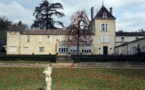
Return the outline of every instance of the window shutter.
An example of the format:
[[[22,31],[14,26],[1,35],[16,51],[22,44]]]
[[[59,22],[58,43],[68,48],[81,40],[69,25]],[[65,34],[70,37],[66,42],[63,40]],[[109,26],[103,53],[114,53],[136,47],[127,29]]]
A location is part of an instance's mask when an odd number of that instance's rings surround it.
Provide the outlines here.
[[[47,42],[50,42],[50,36],[47,36]]]
[[[105,31],[108,31],[108,27],[107,26],[109,25],[105,24]]]
[[[60,36],[58,34],[57,39],[59,42],[60,40]]]
[[[104,42],[104,36],[101,37],[101,42]]]
[[[28,35],[27,37],[26,35],[26,43],[27,41]]]
[[[15,46],[10,46],[9,49],[10,52],[16,52],[17,51],[17,47]]]
[[[60,40],[61,42],[61,36],[59,36]]]
[[[39,43],[42,42],[42,37],[40,36],[38,36],[38,41]]]
[[[42,36],[40,36],[40,42],[42,42]]]
[[[107,42],[111,41],[110,40],[108,35],[107,38]]]
[[[38,37],[38,43],[39,41],[39,35]]]
[[[107,24],[107,31],[109,31],[109,24]]]
[[[102,31],[102,24],[100,24],[100,31]]]

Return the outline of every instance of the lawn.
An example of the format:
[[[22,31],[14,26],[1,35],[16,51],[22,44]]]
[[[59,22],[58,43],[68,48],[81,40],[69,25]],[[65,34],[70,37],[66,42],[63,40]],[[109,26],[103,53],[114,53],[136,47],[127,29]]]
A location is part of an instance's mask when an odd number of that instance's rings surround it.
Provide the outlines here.
[[[52,90],[145,90],[145,70],[141,69],[108,69],[88,68],[53,68],[52,77],[53,81],[52,86]],[[45,86],[45,78],[43,73],[42,73],[44,70],[44,68],[18,68],[14,67],[16,68],[0,68],[0,90],[36,90],[39,88],[44,88]]]

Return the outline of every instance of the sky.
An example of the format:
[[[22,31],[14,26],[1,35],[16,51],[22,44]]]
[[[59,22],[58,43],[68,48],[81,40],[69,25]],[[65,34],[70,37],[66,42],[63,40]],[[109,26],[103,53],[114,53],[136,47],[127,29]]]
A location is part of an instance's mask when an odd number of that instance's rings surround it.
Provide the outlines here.
[[[116,18],[116,31],[122,30],[126,32],[134,32],[139,30],[140,29],[145,29],[145,0],[104,0],[104,6],[109,10],[110,7],[113,7],[113,14]],[[33,15],[36,6],[38,6],[43,1],[41,0],[0,0],[0,17],[4,17],[4,16],[8,19],[14,22],[15,23],[19,23],[17,22],[21,21],[29,26],[31,26],[31,25],[35,19],[35,18]],[[62,4],[63,6],[63,10],[59,10],[62,11],[65,15],[66,16],[62,18],[58,18],[54,17],[56,21],[62,21],[64,24],[64,26],[69,26],[71,17],[75,11],[81,10],[85,10],[90,20],[91,15],[90,12],[91,7],[94,7],[94,17],[99,9],[100,10],[103,1],[101,0],[47,0],[51,3],[55,3],[58,2]]]

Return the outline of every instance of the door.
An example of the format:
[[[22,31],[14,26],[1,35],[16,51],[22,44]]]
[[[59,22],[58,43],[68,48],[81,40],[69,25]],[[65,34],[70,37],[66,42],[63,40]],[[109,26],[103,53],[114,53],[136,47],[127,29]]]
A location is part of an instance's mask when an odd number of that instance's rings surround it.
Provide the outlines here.
[[[108,46],[104,46],[103,49],[103,55],[108,55]]]

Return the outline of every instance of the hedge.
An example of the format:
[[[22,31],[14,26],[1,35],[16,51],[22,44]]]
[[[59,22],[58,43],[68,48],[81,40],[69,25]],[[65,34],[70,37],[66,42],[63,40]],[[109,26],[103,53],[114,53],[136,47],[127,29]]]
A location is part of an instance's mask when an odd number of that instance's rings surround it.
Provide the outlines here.
[[[140,56],[126,55],[118,55],[120,56],[112,55],[105,55],[107,56],[103,55],[72,55],[72,57],[71,55],[72,59],[75,63],[82,62],[145,62],[145,56]]]
[[[28,61],[45,61],[56,62],[56,55],[2,55],[1,57],[0,55],[0,60],[3,61],[17,61],[21,60]]]

